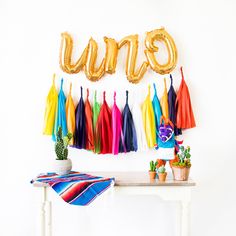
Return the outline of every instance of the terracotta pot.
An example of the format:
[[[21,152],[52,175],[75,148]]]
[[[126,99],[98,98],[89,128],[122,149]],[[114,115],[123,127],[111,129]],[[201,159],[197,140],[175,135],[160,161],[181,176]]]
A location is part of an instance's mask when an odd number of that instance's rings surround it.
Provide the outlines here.
[[[191,167],[186,167],[172,166],[172,171],[174,179],[180,181],[187,181],[189,176],[190,168]]]
[[[156,172],[154,171],[149,171],[150,180],[151,179],[155,179],[156,177]]]
[[[165,182],[164,181],[166,180],[167,172],[163,173],[158,173],[159,181]]]

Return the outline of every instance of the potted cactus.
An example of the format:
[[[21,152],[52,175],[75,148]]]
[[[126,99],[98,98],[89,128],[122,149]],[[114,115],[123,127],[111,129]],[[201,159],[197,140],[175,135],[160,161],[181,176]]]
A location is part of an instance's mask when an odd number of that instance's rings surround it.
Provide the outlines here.
[[[183,146],[181,146],[177,154],[178,158],[178,162],[174,162],[172,165],[172,169],[173,175],[175,180],[186,181],[188,180],[191,164],[190,156],[191,157],[190,151],[190,147],[188,145],[186,148]]]
[[[160,181],[164,182],[166,179],[167,173],[164,165],[162,165],[162,166],[158,168],[158,173],[159,181]]]
[[[57,157],[54,165],[55,171],[58,175],[62,175],[67,174],[71,171],[72,167],[72,163],[70,159],[68,157],[68,147],[69,143],[73,136],[70,132],[66,136],[62,137],[62,128],[60,127],[59,126],[58,131],[56,136],[55,151]]]
[[[152,180],[156,178],[156,167],[158,163],[157,161],[155,162],[152,160],[150,163],[150,167],[149,174],[151,180],[152,178]]]

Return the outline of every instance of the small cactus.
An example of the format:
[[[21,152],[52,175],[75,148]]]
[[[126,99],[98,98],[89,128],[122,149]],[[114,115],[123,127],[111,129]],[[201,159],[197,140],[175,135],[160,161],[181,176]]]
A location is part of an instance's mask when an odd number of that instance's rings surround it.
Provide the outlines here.
[[[154,163],[153,159],[150,163],[150,170],[151,172],[155,172],[156,171],[156,167],[158,163],[157,161]]]
[[[180,147],[179,151],[177,155],[179,159],[179,162],[175,163],[173,163],[174,166],[191,167],[191,158],[190,160],[191,156],[190,151],[191,150],[189,146],[188,146],[185,148],[184,146],[180,146]]]
[[[158,168],[158,173],[165,173],[166,170],[163,164],[162,166]]]
[[[55,152],[57,156],[57,160],[67,160],[68,154],[68,147],[69,143],[73,136],[71,133],[69,133],[64,137],[62,137],[62,128],[60,127],[59,126],[56,138],[55,148]]]

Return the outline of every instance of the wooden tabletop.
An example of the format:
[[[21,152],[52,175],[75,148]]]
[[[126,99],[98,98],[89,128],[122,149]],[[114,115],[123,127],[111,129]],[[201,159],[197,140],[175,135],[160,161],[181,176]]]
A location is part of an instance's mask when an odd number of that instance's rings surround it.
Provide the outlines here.
[[[132,186],[184,186],[188,187],[191,186],[195,186],[196,184],[193,180],[189,179],[188,181],[179,181],[173,180],[173,176],[172,173],[168,173],[167,178],[165,182],[162,182],[157,179],[153,180],[150,180],[148,172],[84,172],[93,175],[105,177],[114,177],[115,179],[115,186],[131,187]],[[40,183],[35,181],[34,186],[39,187],[43,187],[48,185],[46,184]]]
[[[150,180],[148,172],[89,172],[89,174],[106,177],[114,177],[115,179],[115,186],[195,186],[196,184],[193,180],[189,179],[188,181],[177,181],[173,180],[173,177],[172,173],[168,173],[167,178],[165,182],[162,182],[157,179],[153,180]]]

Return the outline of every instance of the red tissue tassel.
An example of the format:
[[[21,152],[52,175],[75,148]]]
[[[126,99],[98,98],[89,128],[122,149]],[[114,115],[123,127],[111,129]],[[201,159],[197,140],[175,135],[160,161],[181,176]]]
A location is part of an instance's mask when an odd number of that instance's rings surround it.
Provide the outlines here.
[[[181,70],[182,79],[179,90],[178,91],[176,101],[176,112],[177,110],[176,119],[176,124],[177,128],[188,129],[188,128],[192,128],[196,126],[194,116],[192,109],[190,96],[188,88],[186,83],[184,79],[183,70],[181,66],[180,70]]]
[[[106,101],[105,96],[105,92],[103,92],[103,100],[104,100],[100,111],[96,127],[98,132],[99,139],[101,142],[101,148],[100,153],[103,154],[112,153],[112,114],[110,109]]]
[[[85,116],[86,134],[86,150],[89,150],[94,151],[94,138],[93,129],[93,125],[92,118],[93,120],[93,115],[91,107],[89,100],[89,91],[87,88],[87,98],[85,102]]]

